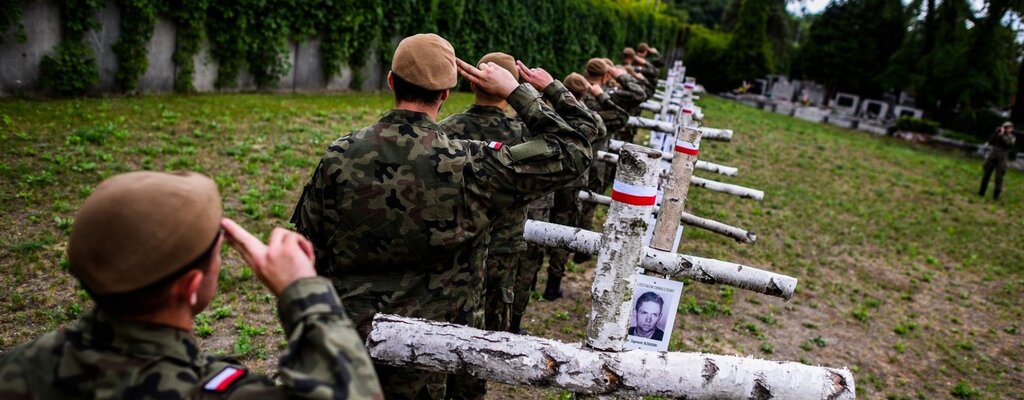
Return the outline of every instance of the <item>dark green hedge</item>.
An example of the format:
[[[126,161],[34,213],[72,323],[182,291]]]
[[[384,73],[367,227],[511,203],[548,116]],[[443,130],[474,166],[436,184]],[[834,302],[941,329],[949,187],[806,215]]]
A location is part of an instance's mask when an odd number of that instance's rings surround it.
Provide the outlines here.
[[[533,66],[545,67],[558,77],[580,69],[588,58],[596,56],[615,58],[622,48],[644,41],[664,50],[677,46],[682,36],[683,24],[676,19],[655,11],[649,3],[624,4],[611,0],[534,0],[527,2],[511,0],[232,0],[118,0],[118,5],[128,8],[122,14],[134,16],[121,22],[123,36],[115,48],[121,66],[117,78],[122,90],[132,91],[146,66],[145,42],[151,37],[155,15],[169,16],[178,26],[179,45],[173,59],[187,64],[198,49],[198,43],[204,35],[210,41],[212,55],[219,61],[217,87],[233,87],[243,69],[250,71],[259,87],[272,87],[291,66],[287,56],[288,40],[300,41],[320,36],[325,76],[330,77],[342,64],[364,66],[373,50],[377,50],[381,64],[388,65],[397,38],[418,32],[437,32],[451,41],[459,57],[471,62],[490,51],[505,51]],[[79,40],[80,32],[94,26],[93,16],[99,0],[63,0],[58,2],[64,17],[65,41]],[[186,92],[191,90],[191,64],[179,69],[175,90]],[[79,84],[56,89],[61,93],[79,93],[84,89],[80,83],[93,81],[93,76],[62,78]],[[96,63],[86,54],[74,54],[76,61]],[[360,84],[359,68],[355,68],[354,86]],[[89,68],[79,65],[75,68],[92,73]]]

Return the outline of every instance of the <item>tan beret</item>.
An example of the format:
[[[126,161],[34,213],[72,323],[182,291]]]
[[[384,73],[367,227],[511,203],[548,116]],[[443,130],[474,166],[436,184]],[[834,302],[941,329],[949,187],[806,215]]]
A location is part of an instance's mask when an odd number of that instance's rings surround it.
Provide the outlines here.
[[[1014,126],[1012,122],[1008,121],[1005,121],[1001,126],[1005,128],[1013,128]]]
[[[637,49],[640,52],[646,52],[649,50],[649,46],[646,42],[642,42],[638,44]]]
[[[607,72],[610,67],[610,65],[600,58],[592,58],[588,60],[584,69],[584,73],[589,77],[595,78],[603,76]]]
[[[519,71],[514,57],[505,53],[499,52],[495,52],[484,55],[477,64],[479,66],[485,63],[492,62],[509,71],[517,81],[520,78]]]
[[[115,176],[103,181],[87,199],[76,214],[67,251],[72,275],[93,293],[101,295],[124,293],[143,288],[177,273],[204,254],[212,245],[218,236],[222,214],[221,198],[214,182],[204,175],[192,173],[133,172]]]
[[[622,54],[621,54],[623,58],[630,58],[635,56],[636,54],[633,48],[629,47],[626,47],[622,52]]]
[[[590,84],[583,76],[574,72],[566,76],[563,82],[564,86],[579,100],[586,92]]]
[[[456,56],[452,45],[445,39],[435,34],[418,34],[406,38],[401,41],[395,51],[391,68],[394,73],[409,82],[428,90],[443,90],[453,88],[457,83],[457,75]]]

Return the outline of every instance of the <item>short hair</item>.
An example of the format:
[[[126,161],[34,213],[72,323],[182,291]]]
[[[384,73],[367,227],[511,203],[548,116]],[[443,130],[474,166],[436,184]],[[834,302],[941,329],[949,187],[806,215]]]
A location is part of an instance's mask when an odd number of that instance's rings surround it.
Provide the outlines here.
[[[211,265],[210,261],[219,248],[216,244],[221,236],[219,232],[213,242],[207,250],[194,260],[176,272],[145,287],[124,293],[119,293],[99,295],[94,293],[86,287],[84,287],[99,309],[117,318],[124,319],[141,317],[154,314],[168,303],[171,286],[187,273],[193,270],[201,270],[206,273],[210,273]]]
[[[648,291],[642,294],[637,300],[634,307],[636,312],[638,311],[642,303],[649,302],[653,302],[658,304],[661,310],[664,306],[664,301],[662,297],[656,293]]]
[[[423,104],[434,104],[439,102],[444,90],[430,90],[411,83],[392,71],[393,81],[393,88],[396,99],[402,101]]]

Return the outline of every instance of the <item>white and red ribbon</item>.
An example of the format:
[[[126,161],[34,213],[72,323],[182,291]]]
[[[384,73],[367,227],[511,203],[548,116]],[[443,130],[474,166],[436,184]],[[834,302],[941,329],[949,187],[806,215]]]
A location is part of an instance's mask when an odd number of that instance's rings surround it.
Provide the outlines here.
[[[620,202],[627,204],[639,206],[652,206],[656,203],[657,187],[645,187],[633,185],[617,181],[616,180],[613,184],[611,199]]]
[[[235,382],[246,374],[246,370],[232,367],[226,367],[204,385],[205,390],[213,392],[224,392]]]
[[[504,145],[500,142],[494,141],[492,141],[488,143],[487,147],[488,147],[494,150],[500,150],[500,148]]]
[[[693,114],[694,112],[693,108],[689,107],[682,107],[681,109],[682,113],[687,114]]]
[[[675,144],[675,151],[689,155],[695,156],[699,154],[699,146],[695,145],[692,143],[681,140],[677,140]]]
[[[684,88],[690,90],[691,90],[695,89],[695,85],[690,83],[686,83],[685,85],[684,83]]]

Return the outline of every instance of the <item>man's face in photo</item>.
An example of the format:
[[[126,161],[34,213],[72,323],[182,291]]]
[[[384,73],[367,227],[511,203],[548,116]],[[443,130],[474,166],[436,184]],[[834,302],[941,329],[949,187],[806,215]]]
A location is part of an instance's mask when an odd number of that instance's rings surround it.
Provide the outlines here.
[[[654,330],[657,323],[659,321],[662,310],[662,306],[655,302],[642,302],[636,313],[637,317],[637,326],[639,330],[646,333]]]

